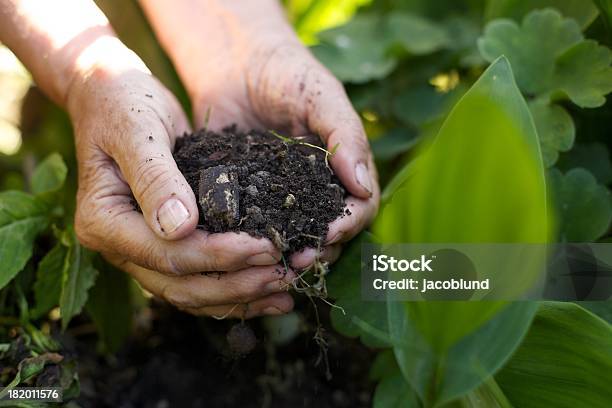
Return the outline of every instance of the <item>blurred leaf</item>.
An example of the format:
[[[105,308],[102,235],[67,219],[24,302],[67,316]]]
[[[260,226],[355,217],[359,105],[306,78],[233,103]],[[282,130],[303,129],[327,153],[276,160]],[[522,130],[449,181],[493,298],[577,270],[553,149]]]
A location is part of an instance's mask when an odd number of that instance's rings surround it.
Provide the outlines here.
[[[592,313],[611,324],[612,324],[612,300],[605,301],[585,301],[577,303],[582,307],[588,310]]]
[[[26,193],[15,191],[0,192],[0,289],[4,287],[25,265],[32,255],[33,244],[37,235],[47,227],[46,209],[36,198]]]
[[[540,308],[527,336],[512,358],[496,376],[496,380],[510,401],[514,406],[527,408],[544,407],[573,408],[577,407],[602,408],[609,407],[612,395],[612,327],[574,303],[546,302]]]
[[[391,41],[400,45],[410,54],[415,55],[425,55],[446,47],[451,42],[445,30],[432,22],[422,17],[407,13],[393,12],[389,16],[386,22],[386,27],[388,31],[388,36]]]
[[[612,52],[607,47],[598,45],[594,40],[587,40],[572,47],[557,59],[557,69],[554,80],[555,88],[565,93],[577,105],[584,108],[592,108],[602,106],[605,102],[605,96],[612,91]]]
[[[88,298],[88,291],[94,284],[98,271],[93,267],[92,263],[93,253],[81,246],[76,237],[71,227],[65,231],[65,240],[69,243],[68,252],[62,278],[62,290],[60,298],[60,309],[62,321],[62,328],[65,329],[72,317],[80,313]]]
[[[378,384],[374,392],[372,408],[417,408],[421,406],[417,396],[399,371],[397,371],[392,374],[385,375]]]
[[[67,168],[61,156],[57,153],[52,153],[36,167],[32,175],[31,184],[32,192],[38,194],[55,191],[61,188],[66,178],[67,172]]]
[[[417,55],[427,54],[446,46],[448,42],[446,33],[442,28],[427,20],[420,17],[408,14],[394,12],[387,17],[371,14],[359,14],[346,25],[319,33],[320,44],[312,48],[313,54],[341,80],[356,83],[362,83],[370,80],[383,78],[394,69],[398,61],[398,55],[390,51],[398,48],[410,54]]]
[[[379,138],[371,142],[371,146],[375,159],[380,160],[388,160],[393,158],[400,154],[404,153],[412,148],[418,143],[419,139],[416,133],[409,129],[401,128],[397,128],[391,130]]]
[[[59,242],[42,258],[38,265],[36,281],[34,285],[35,307],[32,312],[33,318],[38,318],[42,316],[51,309],[59,304],[62,287],[62,278],[64,271],[67,253],[67,248]]]
[[[386,349],[379,352],[376,356],[374,361],[371,366],[369,376],[370,380],[379,380],[383,378],[387,375],[391,373],[399,372],[399,367],[397,364],[394,353],[392,349]]]
[[[96,256],[95,268],[100,272],[95,284],[89,293],[89,298],[86,305],[86,309],[91,317],[97,329],[105,351],[110,352],[116,352],[131,332],[133,308],[130,290],[130,279],[127,274],[117,269]]]
[[[486,19],[489,20],[502,17],[507,17],[519,21],[532,10],[553,7],[559,10],[563,15],[574,19],[584,28],[588,27],[595,19],[598,13],[597,9],[591,0],[489,0],[486,12]]]
[[[450,94],[436,91],[434,87],[425,84],[421,84],[407,89],[399,94],[394,99],[393,104],[394,114],[401,120],[407,123],[417,126],[441,117],[451,106],[453,101]]]
[[[384,302],[366,302],[361,299],[361,282],[357,277],[361,270],[361,244],[373,241],[373,237],[366,231],[353,240],[337,263],[333,265],[327,283],[328,290],[330,297],[336,299],[335,303],[338,307],[331,308],[331,319],[334,329],[348,337],[360,337],[364,344],[374,347],[388,346],[388,344],[373,336],[369,332],[362,329],[356,322],[362,322],[373,327],[383,333],[387,333],[386,307]]]
[[[506,56],[512,66],[516,80],[521,90],[529,94],[540,94],[555,89],[554,78],[556,59],[572,46],[580,42],[583,38],[578,25],[574,20],[562,17],[556,10],[546,9],[531,12],[525,16],[521,26],[511,20],[504,19],[494,20],[486,26],[483,37],[478,40],[479,49],[486,60],[492,61],[502,55]]]
[[[317,40],[316,35],[323,30],[332,28],[345,23],[354,15],[358,8],[371,2],[371,0],[289,0],[287,6],[289,16],[294,25],[296,31],[303,42],[309,45],[315,44]]]
[[[594,176],[586,170],[581,168],[575,168],[563,174],[557,169],[552,169],[549,175],[552,195],[552,207],[556,209],[559,228],[560,239],[565,242],[591,242],[602,236],[608,230],[612,217],[612,207],[610,193],[605,186],[598,184]]]
[[[612,164],[610,160],[610,153],[607,147],[603,143],[597,142],[586,144],[576,144],[571,151],[561,157],[557,165],[561,170],[566,171],[576,167],[581,167],[591,172],[601,184],[609,184],[612,180]]]
[[[575,137],[575,128],[572,118],[562,106],[548,104],[546,101],[537,100],[530,103],[529,106],[537,131],[541,146],[543,161],[546,167],[552,166],[557,160],[560,152],[568,151],[572,148]]]
[[[517,302],[508,304],[502,311],[475,331],[459,341],[444,353],[439,353],[432,347],[412,320],[402,304],[389,301],[388,306],[390,332],[396,357],[404,376],[409,382],[426,406],[435,406],[452,400],[477,387],[501,367],[519,345],[527,332],[538,305],[533,302]],[[480,302],[477,304],[486,306],[488,302]],[[455,301],[456,306],[463,304]]]
[[[605,21],[606,26],[609,30],[612,29],[612,0],[593,0],[599,9],[603,20]]]
[[[396,66],[397,60],[386,53],[390,43],[384,32],[384,23],[379,17],[371,15],[357,15],[353,20],[343,26],[323,32],[319,35],[320,44],[312,48],[313,54],[341,80],[358,83],[385,77]]]

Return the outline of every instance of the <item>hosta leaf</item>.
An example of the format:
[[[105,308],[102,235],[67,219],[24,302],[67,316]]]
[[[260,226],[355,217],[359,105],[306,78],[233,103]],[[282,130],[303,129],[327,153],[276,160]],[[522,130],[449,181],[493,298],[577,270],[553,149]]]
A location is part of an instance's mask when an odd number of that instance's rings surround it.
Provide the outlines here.
[[[35,308],[32,312],[35,318],[40,317],[59,304],[62,287],[62,279],[66,262],[66,257],[68,253],[68,249],[59,242],[43,258],[38,265],[36,281],[34,286],[35,304]]]
[[[87,300],[89,289],[93,286],[98,272],[94,267],[92,263],[93,253],[80,245],[76,238],[72,229],[68,229],[65,234],[70,243],[66,260],[66,265],[63,272],[62,283],[62,290],[60,298],[60,309],[62,321],[62,327],[65,329],[71,319],[81,311]]]
[[[62,187],[67,175],[67,168],[61,156],[57,153],[52,153],[36,167],[32,175],[31,184],[32,192],[38,194],[55,191]]]
[[[576,144],[571,151],[563,155],[557,164],[558,167],[564,171],[577,167],[581,167],[591,172],[601,184],[609,184],[612,180],[612,164],[610,158],[610,152],[604,143],[596,142],[585,144]]]
[[[26,193],[15,191],[0,192],[0,289],[6,285],[25,265],[32,255],[32,250],[35,238],[47,225],[46,209],[36,198]]]
[[[578,25],[574,20],[562,17],[560,13],[552,9],[546,9],[531,12],[525,16],[521,26],[511,20],[503,19],[495,20],[487,25],[484,32],[484,36],[479,39],[478,43],[481,53],[488,61],[492,61],[502,55],[506,56],[512,66],[516,80],[521,90],[529,94],[539,94],[553,90],[554,84],[555,60],[571,47],[580,42],[583,38]]]
[[[130,279],[127,274],[120,271],[97,257],[94,265],[99,272],[95,285],[90,292],[86,308],[98,330],[104,349],[109,352],[116,352],[132,330],[132,301],[130,289]]]
[[[419,158],[412,175],[394,195],[374,225],[375,235],[385,243],[402,242],[545,242],[548,237],[547,227],[546,190],[537,137],[528,108],[513,79],[510,67],[506,59],[500,58],[481,77],[452,110],[431,146]],[[503,306],[503,302],[413,302],[406,305],[408,312],[415,325],[435,350],[441,353],[493,317]]]
[[[560,106],[556,105],[552,105],[547,102],[539,100],[529,104],[530,110],[534,120],[541,146],[543,160],[546,167],[552,166],[557,160],[560,152],[567,151],[572,148],[575,137],[575,129],[573,121],[570,115]]]
[[[542,305],[524,341],[506,365],[496,376],[496,380],[507,397],[514,406],[528,408],[544,407],[571,408],[579,407],[600,408],[609,407],[612,395],[612,326],[592,314],[574,303],[555,303],[550,302]]]
[[[554,78],[554,91],[558,90],[566,94],[577,106],[588,108],[599,107],[605,103],[605,96],[612,91],[612,69],[610,65],[612,61],[612,51],[606,47],[598,45],[594,40],[587,40],[572,47],[559,57]]]
[[[404,376],[409,382],[426,406],[432,406],[450,401],[476,388],[501,367],[519,345],[526,334],[537,308],[537,304],[530,302],[521,302],[511,303],[492,319],[454,345],[445,353],[438,353],[431,347],[405,311],[401,304],[388,302],[390,334],[397,360]]]
[[[554,168],[549,175],[552,194],[552,206],[558,214],[560,240],[571,242],[592,242],[604,234],[609,227],[612,217],[612,207],[610,193],[606,187],[598,183],[594,176],[586,170],[581,168],[575,168],[564,174]]]
[[[565,17],[569,17],[574,19],[584,28],[590,25],[595,19],[598,13],[597,9],[591,0],[489,0],[487,5],[486,16],[487,20],[503,17],[512,18],[519,22],[527,13],[533,10],[549,7],[553,7],[559,10]]]

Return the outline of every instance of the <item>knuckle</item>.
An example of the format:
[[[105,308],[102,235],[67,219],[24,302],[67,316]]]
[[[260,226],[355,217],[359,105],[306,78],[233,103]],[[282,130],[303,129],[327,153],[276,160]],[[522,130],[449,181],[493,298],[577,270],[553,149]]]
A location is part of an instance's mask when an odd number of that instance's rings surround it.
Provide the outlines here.
[[[133,188],[135,193],[140,197],[145,199],[158,191],[159,188],[169,183],[173,177],[172,172],[169,171],[167,161],[159,158],[148,158],[137,166],[135,170],[135,175]]]
[[[187,309],[192,309],[201,306],[197,300],[193,298],[190,292],[186,291],[185,289],[178,285],[167,284],[167,285],[163,287],[160,295],[164,300],[182,310]]]

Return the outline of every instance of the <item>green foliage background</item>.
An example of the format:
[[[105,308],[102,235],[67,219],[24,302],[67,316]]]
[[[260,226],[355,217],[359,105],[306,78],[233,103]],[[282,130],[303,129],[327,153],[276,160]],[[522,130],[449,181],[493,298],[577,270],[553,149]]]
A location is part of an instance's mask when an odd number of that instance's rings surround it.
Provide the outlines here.
[[[331,311],[335,329],[380,351],[370,374],[378,384],[373,400],[375,407],[608,407],[612,402],[612,302],[566,303],[497,303],[437,302],[373,304],[360,301],[359,244],[373,240],[388,242],[546,242],[605,242],[610,241],[612,164],[612,102],[605,98],[612,90],[612,2],[608,0],[285,0],[287,12],[301,38],[333,73],[344,81],[351,100],[363,118],[384,187],[383,206],[371,232],[364,232],[347,247],[329,277],[329,292],[340,307]],[[67,116],[32,88],[23,100],[19,124],[23,143],[16,155],[0,155],[0,359],[15,346],[7,341],[10,327],[19,326],[31,349],[16,378],[0,378],[3,383],[21,381],[38,373],[47,362],[56,362],[58,346],[47,334],[45,323],[58,309],[62,328],[84,311],[99,328],[101,350],[115,351],[130,332],[132,305],[140,302],[129,278],[77,243],[72,227],[76,177],[72,132]],[[125,42],[136,51],[190,111],[185,92],[134,2],[98,1]],[[74,367],[63,362],[64,388],[75,394]],[[127,302],[119,307],[112,299],[118,292]]]

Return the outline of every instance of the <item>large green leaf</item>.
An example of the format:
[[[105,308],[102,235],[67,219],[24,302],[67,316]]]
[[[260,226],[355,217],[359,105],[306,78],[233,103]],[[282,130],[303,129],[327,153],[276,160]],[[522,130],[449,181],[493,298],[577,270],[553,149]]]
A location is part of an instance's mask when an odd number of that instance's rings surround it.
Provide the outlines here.
[[[120,271],[97,257],[94,267],[99,271],[99,275],[94,286],[90,292],[86,308],[96,326],[104,348],[107,352],[116,352],[131,332],[133,307],[130,289],[130,279],[127,274]]]
[[[25,265],[32,255],[34,240],[39,233],[46,228],[48,223],[45,206],[31,195],[17,191],[6,191],[0,193],[0,289],[4,287]]]
[[[602,236],[608,230],[612,217],[612,204],[609,190],[604,186],[598,183],[594,176],[586,170],[581,168],[575,168],[564,174],[553,168],[549,175],[551,190],[552,207],[556,210],[558,223],[559,236],[562,241],[573,242],[591,242]]]
[[[378,384],[374,393],[372,408],[418,408],[421,406],[417,396],[406,381],[400,372],[395,372],[391,375],[384,376]]]
[[[512,404],[517,407],[525,408],[538,407],[573,408],[578,407],[601,408],[609,407],[612,398],[612,326],[574,303],[551,303],[542,304],[527,336],[512,358],[496,376],[496,380]]]
[[[487,20],[503,17],[512,18],[519,21],[532,10],[553,7],[559,10],[563,15],[574,19],[584,28],[591,24],[596,17],[598,13],[597,9],[591,0],[489,0],[487,5],[486,16]]]
[[[405,182],[405,188],[397,191],[376,222],[374,228],[375,233],[384,243],[403,242],[545,242],[548,237],[547,226],[546,193],[543,170],[536,133],[526,104],[514,82],[508,61],[502,58],[490,67],[453,109],[430,147],[419,158],[412,176]],[[413,302],[406,306],[415,324],[434,348],[441,353],[499,312],[504,303]]]
[[[36,167],[32,175],[31,184],[32,192],[38,194],[55,191],[62,187],[67,175],[67,168],[61,156],[57,153],[52,153]]]
[[[520,343],[527,332],[537,307],[536,303],[524,302],[511,303],[492,319],[476,330],[455,344],[445,353],[438,353],[423,336],[401,304],[388,302],[390,334],[397,360],[404,376],[414,389],[426,406],[433,406],[450,401],[476,388],[501,367]]]
[[[93,253],[81,246],[76,237],[71,227],[65,233],[63,239],[68,245],[68,252],[65,261],[62,279],[62,289],[59,303],[62,321],[62,327],[65,329],[71,319],[81,311],[87,301],[89,289],[93,286],[98,272],[94,267],[92,263]]]

